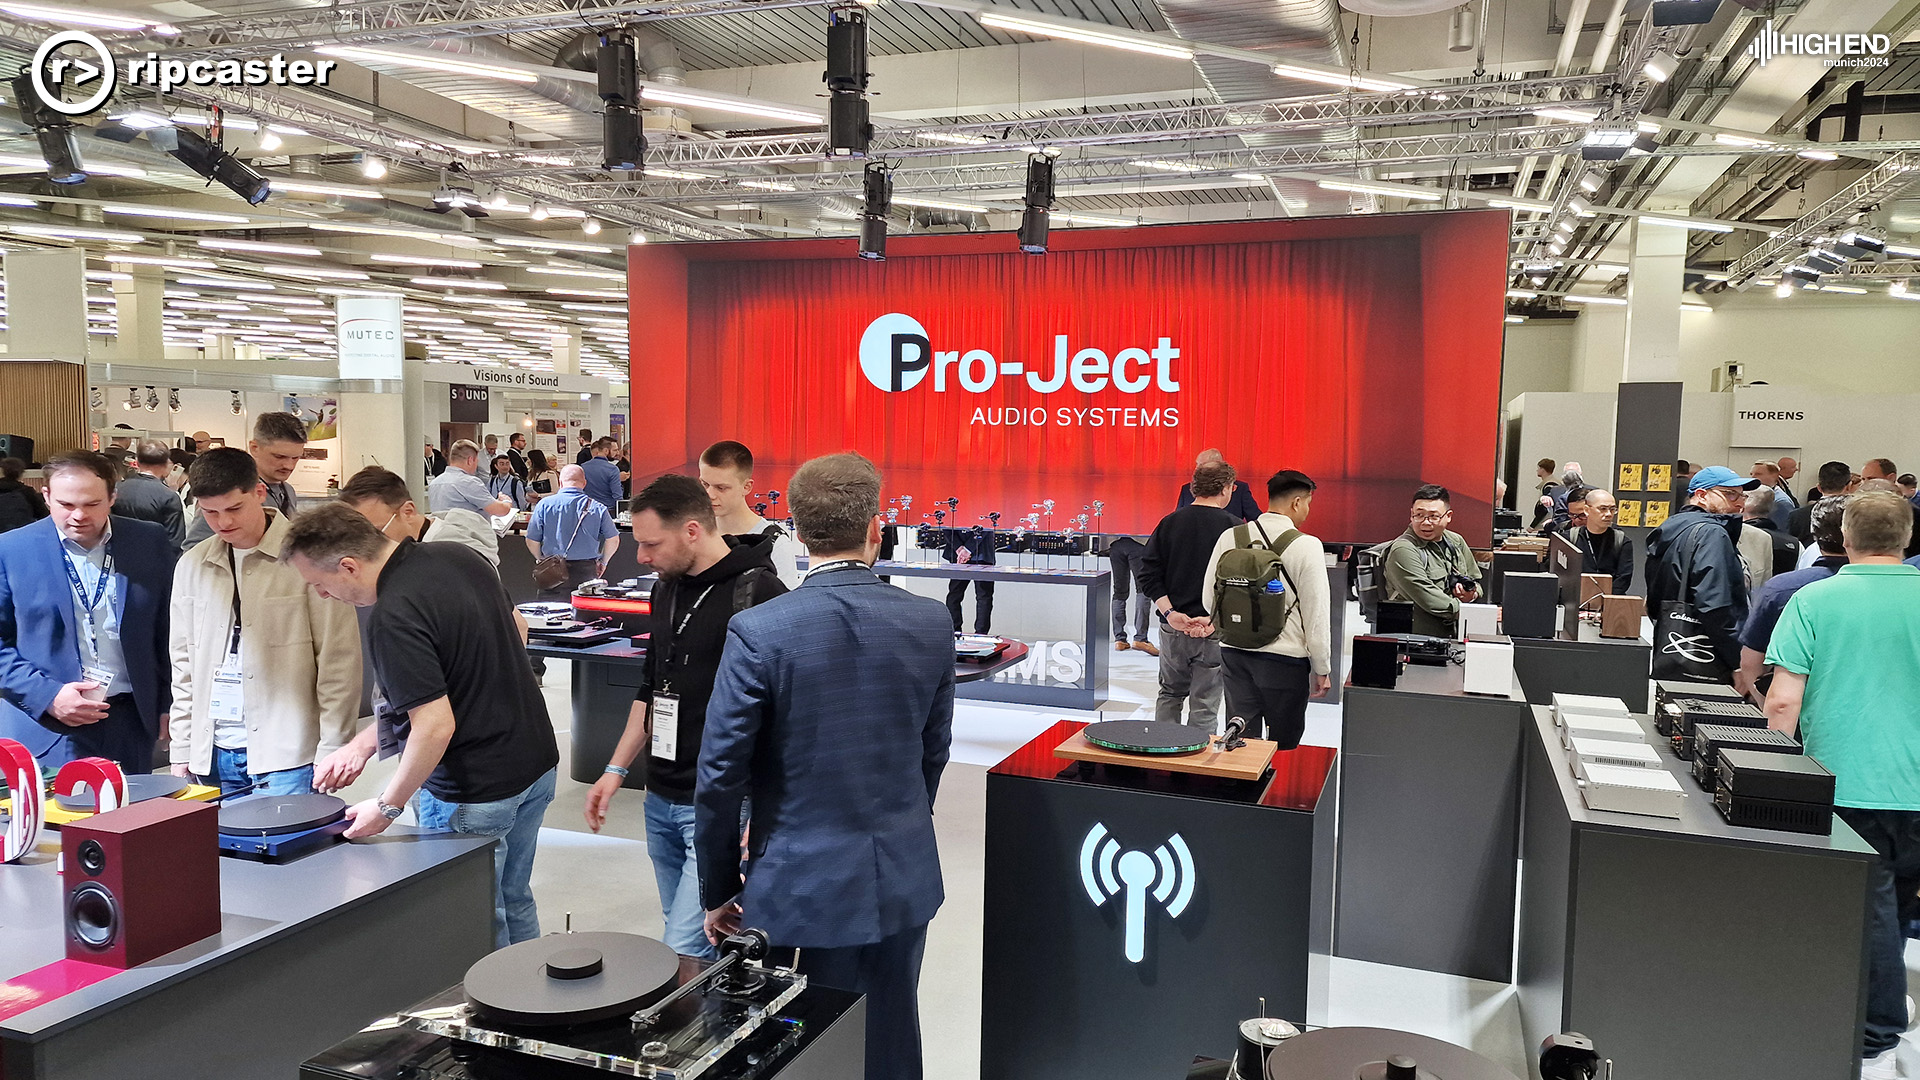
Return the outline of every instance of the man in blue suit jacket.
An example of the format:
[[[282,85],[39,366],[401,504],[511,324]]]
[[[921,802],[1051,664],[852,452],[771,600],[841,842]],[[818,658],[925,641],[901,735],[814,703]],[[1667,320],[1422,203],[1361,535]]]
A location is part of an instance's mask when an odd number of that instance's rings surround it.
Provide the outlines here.
[[[57,454],[46,466],[51,517],[0,536],[0,736],[22,742],[42,763],[57,765],[77,757],[100,756],[119,762],[128,774],[151,772],[154,749],[169,706],[168,611],[176,551],[162,526],[125,517],[110,518],[116,474],[111,462],[91,452]]]
[[[923,1075],[916,989],[929,923],[944,898],[932,813],[938,782],[949,757],[954,685],[953,639],[948,614],[940,603],[881,583],[871,568],[882,537],[878,471],[856,454],[813,459],[796,472],[789,486],[790,507],[813,566],[797,590],[733,616],[707,715],[696,781],[695,845],[708,932],[716,941],[745,924],[765,930],[776,948],[799,948],[799,968],[814,981],[866,994],[867,1080],[918,1080]],[[739,859],[741,810],[752,796],[745,884]]]

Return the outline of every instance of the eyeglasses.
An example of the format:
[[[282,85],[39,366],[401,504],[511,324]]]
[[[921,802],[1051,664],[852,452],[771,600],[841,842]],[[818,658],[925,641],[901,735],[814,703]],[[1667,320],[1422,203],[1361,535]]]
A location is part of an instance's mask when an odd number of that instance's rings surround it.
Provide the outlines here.
[[[1601,507],[1589,507],[1587,513],[1590,515],[1595,515],[1611,517],[1617,515],[1617,506],[1605,506]]]
[[[1411,520],[1416,523],[1426,523],[1442,521],[1451,517],[1451,510],[1437,513],[1416,511],[1412,513]]]

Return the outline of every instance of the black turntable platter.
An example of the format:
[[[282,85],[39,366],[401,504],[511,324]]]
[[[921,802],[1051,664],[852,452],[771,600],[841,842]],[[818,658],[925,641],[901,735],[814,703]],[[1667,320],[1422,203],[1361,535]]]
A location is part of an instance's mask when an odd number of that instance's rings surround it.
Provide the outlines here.
[[[344,817],[346,806],[343,800],[331,795],[305,794],[299,795],[258,796],[223,804],[219,811],[218,832],[234,836],[273,836],[305,831],[328,825]]]
[[[1085,727],[1083,737],[1093,745],[1123,753],[1161,755],[1192,753],[1207,748],[1211,733],[1202,728],[1172,722],[1128,720],[1097,723]]]
[[[167,774],[134,774],[126,777],[128,805],[158,798],[173,798],[184,792],[189,785],[187,780]],[[55,802],[61,810],[74,813],[93,813],[96,809],[97,803],[95,794],[89,787],[74,796],[55,796]]]
[[[468,970],[464,984],[466,996],[478,1016],[501,1024],[536,1027],[580,1025],[630,1014],[664,998],[678,983],[679,957],[662,942],[632,934],[606,932],[554,934],[512,945],[484,957]]]
[[[1387,1029],[1359,1027],[1340,1027],[1313,1031],[1285,1040],[1267,1054],[1266,1080],[1325,1080],[1335,1077],[1359,1080],[1517,1080],[1511,1072],[1489,1060],[1461,1047],[1421,1035]]]

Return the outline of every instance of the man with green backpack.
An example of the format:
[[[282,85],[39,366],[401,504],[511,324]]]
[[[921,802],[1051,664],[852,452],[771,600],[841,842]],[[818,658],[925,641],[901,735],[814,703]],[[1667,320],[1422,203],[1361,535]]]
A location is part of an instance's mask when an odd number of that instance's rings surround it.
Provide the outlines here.
[[[1246,720],[1248,736],[1271,738],[1283,750],[1297,747],[1304,733],[1308,697],[1324,697],[1331,689],[1330,594],[1323,544],[1298,528],[1307,518],[1316,483],[1296,470],[1282,470],[1268,480],[1268,512],[1219,536],[1207,568],[1201,594],[1220,640],[1228,716]]]

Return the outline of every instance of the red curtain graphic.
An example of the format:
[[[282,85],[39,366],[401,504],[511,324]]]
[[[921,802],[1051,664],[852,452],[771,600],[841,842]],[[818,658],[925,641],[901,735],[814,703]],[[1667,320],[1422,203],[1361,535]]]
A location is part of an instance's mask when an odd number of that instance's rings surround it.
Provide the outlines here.
[[[783,251],[780,246],[685,245],[682,271],[635,274],[635,413],[651,398],[663,422],[635,427],[640,470],[685,468],[710,441],[737,438],[755,450],[760,490],[779,489],[796,465],[819,453],[857,449],[883,468],[889,496],[914,495],[914,524],[938,501],[958,497],[957,521],[972,523],[997,510],[1005,528],[1052,499],[1051,527],[1060,528],[1101,500],[1100,530],[1144,532],[1172,507],[1200,449],[1219,447],[1264,504],[1266,478],[1280,468],[1302,469],[1322,485],[1309,527],[1328,539],[1384,539],[1400,530],[1412,487],[1431,481],[1462,485],[1463,527],[1484,523],[1493,478],[1506,215],[1418,215],[1426,228],[1349,236],[1259,239],[1238,228],[1166,230],[1168,243],[1151,244],[1153,230],[1128,230],[1127,246],[1057,250],[1041,258],[1002,250],[931,250],[870,264],[811,244],[800,258],[742,257]],[[863,339],[882,316],[906,329],[898,374],[891,369],[891,333],[875,332],[880,361],[863,354]],[[676,286],[685,289],[684,322],[660,315]],[[1447,236],[1450,216],[1492,225]],[[651,351],[641,324],[666,325]],[[657,301],[640,299],[649,280],[662,286]],[[673,414],[684,392],[684,428]],[[1173,242],[1199,234],[1215,242]]]

